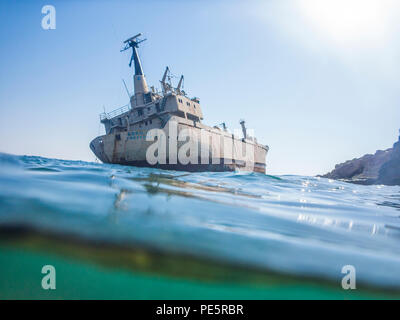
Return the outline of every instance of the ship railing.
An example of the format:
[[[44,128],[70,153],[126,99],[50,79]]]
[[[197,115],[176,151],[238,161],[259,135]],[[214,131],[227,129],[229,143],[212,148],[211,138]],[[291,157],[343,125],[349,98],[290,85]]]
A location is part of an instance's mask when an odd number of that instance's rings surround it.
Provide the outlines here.
[[[131,105],[129,104],[127,104],[123,106],[112,111],[108,113],[104,112],[100,114],[100,121],[107,120],[111,119],[129,111],[131,109]]]

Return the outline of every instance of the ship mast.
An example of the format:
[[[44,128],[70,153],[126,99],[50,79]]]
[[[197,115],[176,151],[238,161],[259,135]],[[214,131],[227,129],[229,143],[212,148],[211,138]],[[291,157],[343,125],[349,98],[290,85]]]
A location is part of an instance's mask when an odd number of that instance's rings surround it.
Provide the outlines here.
[[[140,60],[137,49],[139,44],[147,39],[139,39],[142,33],[140,33],[124,41],[125,47],[121,51],[121,52],[132,48],[132,55],[130,60],[129,67],[131,67],[133,60],[135,69],[134,78],[133,76],[134,84],[134,90],[136,105],[141,105],[145,103],[144,98],[144,94],[148,93],[149,91]]]

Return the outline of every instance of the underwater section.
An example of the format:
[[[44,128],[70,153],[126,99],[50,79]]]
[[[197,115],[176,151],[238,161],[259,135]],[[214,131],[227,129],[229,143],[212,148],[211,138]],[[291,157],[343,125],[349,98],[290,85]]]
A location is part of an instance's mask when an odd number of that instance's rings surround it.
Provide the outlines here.
[[[236,172],[190,173],[155,169],[0,154],[0,299],[260,299],[337,299],[400,298],[400,187],[356,185],[317,177],[293,176],[272,176],[259,173]],[[54,265],[57,276],[57,290],[43,290],[41,286],[43,265]],[[342,290],[342,268],[347,265],[355,266],[357,278],[357,290]]]

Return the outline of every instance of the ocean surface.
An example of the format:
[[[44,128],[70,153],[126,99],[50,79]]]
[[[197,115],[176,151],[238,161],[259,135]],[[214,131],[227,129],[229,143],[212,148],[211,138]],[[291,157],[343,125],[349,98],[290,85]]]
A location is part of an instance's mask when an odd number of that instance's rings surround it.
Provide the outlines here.
[[[288,175],[274,176],[257,173],[232,172],[218,173],[192,173],[84,162],[49,159],[40,157],[0,154],[0,293],[4,297],[40,297],[20,283],[20,288],[9,279],[24,277],[17,271],[38,255],[52,254],[66,262],[80,261],[104,268],[101,272],[116,271],[149,274],[155,284],[164,277],[178,281],[181,277],[215,285],[228,281],[229,285],[246,284],[246,275],[260,274],[260,286],[270,286],[272,280],[288,283],[298,283],[299,293],[309,283],[322,284],[321,293],[324,288],[341,290],[342,266],[351,265],[356,269],[357,287],[376,292],[400,292],[400,186],[364,186],[314,177]],[[158,297],[155,286],[147,288],[147,297]],[[213,288],[203,291],[202,298],[213,297]],[[123,255],[135,254],[135,258],[128,258],[123,262],[118,250],[123,250]],[[175,297],[166,288],[162,297]],[[233,270],[242,270],[228,279],[223,275],[232,274]],[[196,290],[188,288],[183,294]],[[246,297],[253,298],[249,290]],[[213,273],[212,280],[206,275]]]

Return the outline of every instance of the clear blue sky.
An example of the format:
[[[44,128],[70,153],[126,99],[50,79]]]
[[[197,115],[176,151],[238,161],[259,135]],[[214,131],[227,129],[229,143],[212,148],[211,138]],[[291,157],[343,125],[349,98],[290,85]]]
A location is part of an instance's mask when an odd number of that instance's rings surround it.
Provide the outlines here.
[[[193,1],[55,1],[0,1],[0,152],[94,161],[94,157],[88,146],[91,139],[104,131],[97,118],[104,105],[107,111],[127,103],[127,97],[121,81],[123,77],[132,90],[132,69],[128,69],[129,53],[119,53],[123,40],[141,31],[148,39],[139,50],[149,85],[158,85],[166,64],[176,74],[185,74],[185,90],[191,95],[200,97],[206,124],[214,125],[225,121],[230,128],[239,128],[238,119],[245,118],[249,127],[254,129],[259,141],[271,147],[268,157],[268,172],[275,174],[289,173],[311,175],[330,171],[336,163],[392,146],[400,126],[399,90],[400,44],[399,32],[400,2],[388,0],[358,0]],[[43,30],[41,7],[47,3],[56,7],[56,30]]]

